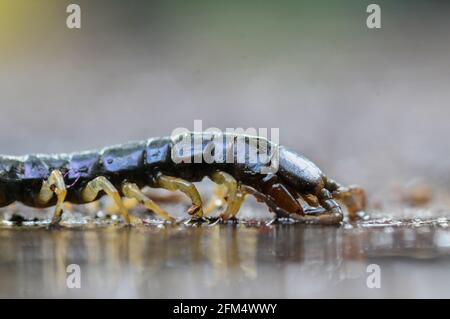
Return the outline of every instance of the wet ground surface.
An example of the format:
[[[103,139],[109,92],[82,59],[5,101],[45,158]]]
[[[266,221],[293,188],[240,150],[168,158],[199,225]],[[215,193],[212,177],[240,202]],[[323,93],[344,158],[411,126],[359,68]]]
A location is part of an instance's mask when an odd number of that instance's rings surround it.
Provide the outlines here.
[[[138,1],[126,6],[117,1],[77,1],[83,9],[82,31],[65,29],[65,7],[44,1],[22,4],[2,0],[1,18],[2,58],[0,64],[0,153],[13,155],[72,152],[170,134],[175,128],[195,129],[194,120],[202,120],[203,128],[279,128],[280,143],[309,157],[330,177],[345,185],[360,184],[367,190],[373,221],[338,227],[291,225],[218,225],[211,227],[140,225],[128,229],[102,217],[93,220],[94,210],[85,211],[79,216],[66,215],[63,229],[48,232],[38,220],[19,227],[0,221],[0,297],[319,297],[450,297],[450,227],[447,219],[450,215],[450,145],[444,137],[450,136],[450,112],[449,7],[446,1],[376,1],[383,9],[382,30],[368,30],[364,25],[367,11],[360,1],[337,2],[323,1],[263,1],[257,4],[228,1],[209,4],[180,1]],[[81,268],[81,289],[66,288],[66,266],[77,263]],[[381,288],[367,288],[367,266],[373,264],[381,266]],[[242,219],[269,218],[265,206],[246,206]],[[10,220],[14,213],[31,219],[21,207],[10,207],[0,211],[0,220]],[[403,191],[418,182],[433,186]],[[167,210],[184,216],[185,206]],[[34,212],[41,220],[43,211]]]
[[[102,216],[95,218],[91,215],[67,214],[62,228],[50,231],[44,225],[49,221],[26,222],[21,227],[4,221],[0,229],[0,297],[46,297],[183,298],[302,298],[335,297],[339,298],[390,297],[450,297],[450,222],[443,211],[424,210],[415,208],[396,212],[397,218],[388,217],[384,211],[372,210],[372,220],[337,226],[323,226],[292,224],[267,224],[267,215],[247,219],[238,224],[221,224],[193,227],[182,224],[164,225],[147,218],[131,227],[126,227],[119,221]],[[67,265],[77,264],[81,271],[81,288],[67,288]],[[242,216],[265,212],[263,208],[251,203],[245,208]],[[372,275],[379,272],[380,276],[380,288],[372,288],[377,282]],[[4,213],[6,220],[12,217]]]

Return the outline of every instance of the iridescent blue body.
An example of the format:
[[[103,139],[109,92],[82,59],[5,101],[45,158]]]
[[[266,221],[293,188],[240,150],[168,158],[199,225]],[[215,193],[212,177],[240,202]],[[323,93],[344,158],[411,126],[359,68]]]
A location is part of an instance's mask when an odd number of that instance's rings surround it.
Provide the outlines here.
[[[244,143],[249,145],[254,141],[266,143],[265,150],[277,151],[278,166],[275,172],[268,174],[262,174],[261,169],[268,166],[267,162],[250,162],[246,156],[242,162],[237,161],[237,151],[233,150],[232,161],[219,160],[209,163],[202,161],[195,163],[194,159],[198,152],[204,153],[208,144],[217,137],[213,134],[189,133],[192,138],[202,141],[200,148],[195,148],[192,143],[189,156],[192,160],[178,163],[173,159],[174,149],[182,143],[182,136],[155,138],[108,147],[98,151],[91,151],[68,154],[50,155],[28,155],[19,157],[7,156],[0,156],[0,206],[5,206],[15,201],[20,201],[27,205],[38,207],[54,206],[56,198],[44,204],[39,204],[36,198],[44,180],[48,178],[52,170],[58,169],[64,176],[64,180],[69,187],[66,200],[75,203],[84,203],[79,193],[89,181],[99,176],[106,176],[119,190],[124,181],[135,183],[139,186],[153,186],[155,177],[159,174],[178,177],[191,182],[200,181],[214,171],[219,170],[229,173],[241,184],[245,185],[264,197],[265,201],[274,203],[270,209],[281,212],[300,212],[302,206],[293,204],[292,198],[310,194],[321,198],[323,190],[336,191],[341,186],[326,177],[316,165],[303,156],[270,142],[263,138],[244,136]],[[226,153],[225,141],[213,144],[215,156],[220,152]],[[234,139],[243,137],[235,134]],[[325,198],[323,203],[327,203]],[[278,191],[282,188],[283,192]]]

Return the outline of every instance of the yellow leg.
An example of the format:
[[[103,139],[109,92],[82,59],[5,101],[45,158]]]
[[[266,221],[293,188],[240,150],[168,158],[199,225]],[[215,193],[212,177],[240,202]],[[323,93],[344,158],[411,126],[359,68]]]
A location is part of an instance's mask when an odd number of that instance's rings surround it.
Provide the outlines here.
[[[204,211],[205,216],[209,216],[212,213],[217,209],[220,209],[224,207],[226,203],[225,196],[226,198],[227,189],[224,185],[216,184],[215,183],[212,197],[205,206]]]
[[[67,192],[64,180],[62,173],[58,170],[53,170],[47,180],[43,182],[42,186],[37,199],[39,203],[44,204],[48,203],[56,193],[57,201],[51,223],[53,226],[59,223],[61,219],[63,211],[63,205]]]
[[[130,218],[127,210],[123,203],[118,191],[107,178],[103,176],[100,176],[89,182],[86,186],[82,191],[81,196],[82,194],[82,199],[86,202],[90,202],[96,199],[100,191],[103,191],[114,200],[127,224],[130,224]]]
[[[122,187],[122,191],[125,196],[129,198],[133,198],[137,200],[147,208],[164,219],[171,222],[175,222],[175,219],[166,212],[161,208],[154,202],[143,193],[136,184],[132,183],[124,183]]]
[[[156,186],[172,191],[179,190],[185,194],[191,199],[192,203],[192,207],[188,211],[189,215],[194,215],[196,219],[203,219],[203,207],[202,200],[198,191],[194,184],[182,179],[165,175],[159,174],[156,179]]]
[[[233,203],[233,208],[230,212],[230,216],[227,218],[235,218],[239,211],[247,195],[243,190],[238,189],[238,191],[236,199]]]
[[[245,198],[245,194],[240,190],[236,180],[229,174],[221,171],[217,171],[209,176],[212,181],[220,185],[223,185],[226,189],[226,195],[224,196],[227,206],[225,210],[221,215],[222,218],[227,219],[231,218],[236,216]]]

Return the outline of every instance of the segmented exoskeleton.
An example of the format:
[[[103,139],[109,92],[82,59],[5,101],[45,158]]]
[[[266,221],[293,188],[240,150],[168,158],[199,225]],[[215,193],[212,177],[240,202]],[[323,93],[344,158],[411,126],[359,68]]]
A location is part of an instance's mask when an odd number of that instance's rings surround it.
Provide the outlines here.
[[[303,156],[270,142],[263,138],[244,135],[211,133],[188,133],[171,137],[155,138],[108,147],[101,150],[68,154],[52,155],[0,156],[0,207],[16,201],[35,207],[47,207],[56,205],[51,225],[57,225],[61,219],[63,201],[79,204],[93,202],[106,193],[115,201],[126,223],[131,222],[128,212],[122,202],[122,197],[134,198],[165,220],[175,220],[140,190],[145,186],[183,192],[191,199],[192,205],[188,212],[192,217],[190,221],[201,222],[214,210],[214,205],[207,205],[205,209],[198,191],[193,183],[208,177],[220,186],[216,194],[225,205],[220,217],[225,220],[235,218],[246,195],[250,194],[266,204],[279,217],[289,217],[306,222],[333,224],[343,221],[343,213],[336,199],[347,206],[350,218],[365,210],[366,201],[364,191],[358,187],[343,187],[325,176],[317,166]],[[251,156],[252,150],[259,154],[271,154],[263,160]],[[299,201],[300,196],[309,205],[305,209]],[[242,148],[236,147],[240,140]]]

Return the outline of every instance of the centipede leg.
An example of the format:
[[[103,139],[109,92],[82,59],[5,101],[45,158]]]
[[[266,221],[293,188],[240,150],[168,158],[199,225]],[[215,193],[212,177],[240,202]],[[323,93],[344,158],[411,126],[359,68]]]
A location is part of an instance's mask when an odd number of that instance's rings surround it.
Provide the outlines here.
[[[237,214],[245,198],[245,194],[241,191],[239,186],[236,180],[229,174],[225,172],[221,171],[216,171],[209,176],[212,181],[216,183],[225,187],[226,191],[224,198],[227,205],[226,209],[220,216],[225,220],[230,218],[234,218]]]
[[[317,195],[320,204],[327,212],[323,214],[318,215],[317,217],[319,222],[325,224],[337,224],[343,220],[343,213],[341,208],[338,203],[334,200],[330,191],[325,188],[322,188]],[[312,216],[311,216],[313,218],[317,216]]]
[[[245,192],[254,196],[259,201],[265,202],[269,209],[276,214],[275,220],[271,221],[270,224],[277,221],[278,218],[283,217],[290,217],[300,222],[307,223],[329,225],[334,225],[339,223],[342,219],[342,215],[330,211],[330,207],[336,207],[330,203],[326,204],[327,208],[319,206],[319,207],[311,209],[299,211],[296,204],[293,202],[292,195],[286,188],[278,188],[276,192],[277,196],[272,195],[269,193],[263,193],[251,187],[243,186]],[[291,204],[287,205],[282,203],[287,201]],[[296,209],[293,212],[292,208]],[[334,202],[338,207],[337,203]]]
[[[309,206],[314,207],[320,206],[319,205],[319,203],[317,197],[311,194],[302,194],[301,196]]]
[[[242,185],[242,191],[246,194],[252,195],[258,202],[264,202],[268,207],[271,212],[275,213],[276,217],[269,223],[271,224],[275,223],[281,217],[289,217],[291,216],[290,212],[286,211],[285,209],[280,207],[277,203],[275,203],[273,198],[270,196],[259,191],[252,187],[246,185]],[[303,217],[304,215],[299,214],[298,217]],[[297,214],[293,215],[297,216]]]
[[[123,203],[120,195],[118,190],[114,186],[105,176],[100,176],[87,183],[87,184],[81,193],[82,199],[86,202],[90,202],[96,199],[100,191],[104,191],[106,194],[112,198],[118,207],[126,223],[130,225],[130,217],[126,208]]]
[[[57,201],[52,219],[50,225],[56,225],[60,222],[63,212],[63,205],[65,198],[67,194],[67,191],[62,173],[58,170],[53,170],[50,174],[48,179],[44,181],[41,188],[38,196],[37,201],[42,204],[48,203],[55,193],[57,197]]]
[[[226,202],[225,198],[227,191],[226,187],[223,185],[218,184],[214,184],[213,194],[212,197],[205,206],[204,209],[204,215],[207,216],[211,215],[216,209],[219,209],[225,206]]]
[[[232,204],[233,205],[233,209],[229,212],[229,219],[234,219],[239,212],[240,209],[245,200],[247,193],[244,191],[239,187],[236,196],[236,198]]]
[[[296,198],[296,194],[289,190],[279,179],[276,175],[268,175],[258,187],[258,191],[264,194],[275,203],[284,211],[289,213],[289,214],[302,216],[305,215],[303,208],[297,200]]]
[[[133,183],[124,183],[122,187],[122,191],[125,196],[129,198],[133,198],[137,200],[147,208],[164,219],[171,222],[175,222],[175,218],[171,216],[141,191],[137,185]]]
[[[155,179],[155,186],[163,188],[172,191],[176,191],[178,190],[182,192],[191,199],[192,205],[187,212],[194,217],[193,222],[199,222],[203,221],[203,205],[202,200],[198,191],[194,184],[183,179],[170,176],[167,176],[162,174],[158,174]]]

